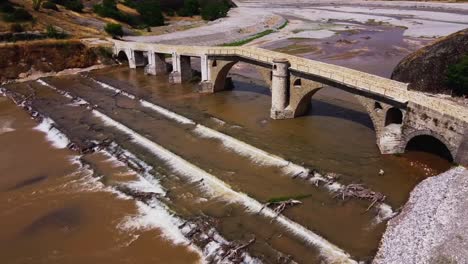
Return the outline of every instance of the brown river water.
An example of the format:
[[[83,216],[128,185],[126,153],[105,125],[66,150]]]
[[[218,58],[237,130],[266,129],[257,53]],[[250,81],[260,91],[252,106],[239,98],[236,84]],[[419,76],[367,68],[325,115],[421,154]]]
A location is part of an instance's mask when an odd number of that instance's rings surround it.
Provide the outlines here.
[[[7,97],[0,97],[0,168],[3,173],[0,179],[0,257],[3,263],[195,263],[203,261],[210,263],[339,263],[347,252],[354,260],[371,260],[376,251],[388,217],[405,203],[412,188],[423,179],[446,170],[451,164],[430,153],[412,152],[400,155],[381,155],[378,150],[371,121],[363,109],[352,96],[334,88],[325,88],[313,96],[311,109],[306,116],[289,120],[274,121],[269,118],[270,96],[268,88],[257,81],[237,75],[248,73],[254,68],[240,64],[234,71],[234,90],[205,95],[195,93],[196,84],[172,85],[167,82],[167,76],[145,76],[142,69],[131,70],[124,66],[113,67],[84,74],[45,78],[39,81],[3,85]],[[381,53],[348,58],[338,55],[350,51],[334,48],[337,57],[326,56],[333,51],[318,53],[305,51],[304,56],[344,65],[386,76],[411,47],[392,53]],[[333,192],[337,187],[353,183],[363,184],[368,189],[386,195],[385,201],[369,208],[371,201],[352,199],[344,201]],[[302,167],[324,176],[339,175],[334,184],[315,183],[297,176]],[[303,203],[286,208],[278,217],[269,207],[261,208],[265,202],[293,198]],[[329,45],[307,41],[288,40],[272,44],[272,49],[296,49],[298,45]],[[288,163],[269,154],[279,156],[293,163]],[[382,67],[386,55],[392,58]],[[379,51],[378,43],[369,45]],[[116,93],[117,89],[128,93]]]

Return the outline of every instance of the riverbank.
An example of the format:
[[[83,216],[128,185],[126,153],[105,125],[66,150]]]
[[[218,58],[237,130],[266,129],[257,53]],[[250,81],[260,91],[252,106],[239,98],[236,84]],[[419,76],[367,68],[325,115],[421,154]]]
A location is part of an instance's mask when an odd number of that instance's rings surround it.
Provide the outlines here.
[[[466,198],[468,194],[468,170],[463,167],[456,167],[448,171],[422,181],[411,193],[409,200],[403,208],[402,212],[396,217],[388,222],[388,226],[381,242],[380,248],[374,260],[373,264],[395,264],[404,263],[408,264],[435,263],[466,263],[468,252],[468,202]]]
[[[0,47],[0,56],[2,59],[0,62],[0,83],[20,79],[24,79],[28,80],[44,76],[54,75],[65,70],[62,74],[67,74],[80,72],[80,69],[86,69],[90,70],[102,67],[103,65],[115,63],[112,59],[112,52],[104,47],[90,47],[84,44],[79,40],[39,40],[37,41],[32,41],[3,44]]]

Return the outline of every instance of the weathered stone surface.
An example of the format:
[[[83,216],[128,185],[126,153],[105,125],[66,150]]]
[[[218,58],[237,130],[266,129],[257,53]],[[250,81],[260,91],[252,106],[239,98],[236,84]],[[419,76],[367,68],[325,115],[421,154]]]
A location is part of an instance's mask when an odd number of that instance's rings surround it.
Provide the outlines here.
[[[468,28],[443,38],[438,41],[419,50],[403,59],[395,68],[391,78],[406,83],[410,83],[409,89],[434,93],[450,93],[450,89],[445,85],[445,77],[449,65],[458,63],[463,55],[468,55]]]
[[[444,173],[427,179],[420,183],[412,192],[409,200],[400,214],[389,222],[378,252],[373,262],[375,264],[406,264],[467,263],[468,255],[468,198],[468,170],[462,167],[456,167]]]

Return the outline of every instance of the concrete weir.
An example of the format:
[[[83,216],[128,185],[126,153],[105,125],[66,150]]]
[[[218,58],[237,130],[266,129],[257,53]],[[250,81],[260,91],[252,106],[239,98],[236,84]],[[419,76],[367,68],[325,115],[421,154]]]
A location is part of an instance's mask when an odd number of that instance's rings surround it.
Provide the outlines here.
[[[125,54],[131,68],[145,65],[145,73],[154,75],[166,73],[168,68],[165,59],[165,54],[172,58],[172,71],[169,75],[169,82],[174,83],[182,83],[192,80],[191,57],[200,58],[202,75],[199,91],[203,93],[214,93],[225,89],[227,76],[231,68],[238,62],[248,63],[256,67],[271,89],[272,99],[270,114],[272,119],[285,119],[298,117],[305,114],[311,104],[311,97],[324,86],[332,86],[354,94],[371,118],[376,134],[376,142],[382,154],[404,153],[408,146],[422,143],[441,152],[448,159],[463,165],[468,165],[468,109],[447,100],[428,96],[422,93],[408,90],[408,84],[343,67],[253,47],[222,47],[180,46],[110,40],[114,45],[114,54],[121,56]]]

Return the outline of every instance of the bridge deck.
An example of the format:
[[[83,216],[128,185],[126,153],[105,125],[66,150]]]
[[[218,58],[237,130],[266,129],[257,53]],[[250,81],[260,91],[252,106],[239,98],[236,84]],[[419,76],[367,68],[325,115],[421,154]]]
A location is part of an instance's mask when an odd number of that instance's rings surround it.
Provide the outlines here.
[[[182,55],[203,57],[201,56],[217,57],[215,56],[230,57],[242,57],[251,60],[257,61],[264,64],[272,64],[274,59],[283,58],[287,59],[291,64],[290,69],[313,77],[318,77],[350,88],[385,97],[397,102],[402,103],[413,102],[429,108],[449,116],[468,122],[468,109],[453,102],[444,99],[428,96],[423,93],[415,91],[408,91],[407,84],[386,78],[336,65],[321,62],[286,54],[253,47],[213,47],[193,46],[171,45],[135,42],[126,42],[111,39],[116,50],[120,50],[129,49],[138,51],[153,52],[169,54],[176,53]]]

